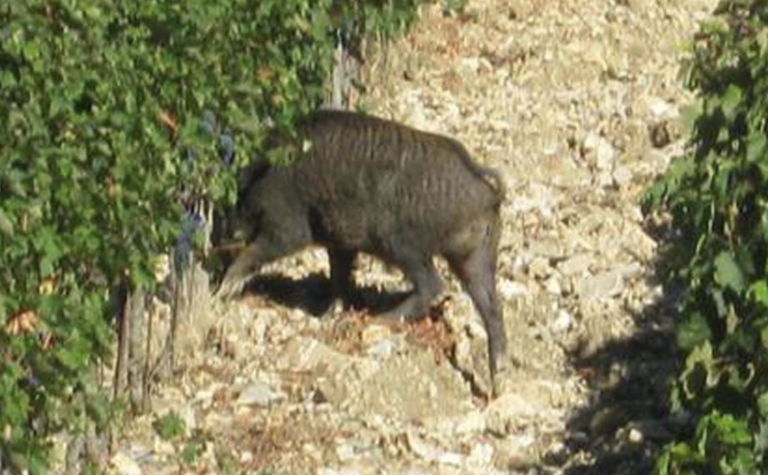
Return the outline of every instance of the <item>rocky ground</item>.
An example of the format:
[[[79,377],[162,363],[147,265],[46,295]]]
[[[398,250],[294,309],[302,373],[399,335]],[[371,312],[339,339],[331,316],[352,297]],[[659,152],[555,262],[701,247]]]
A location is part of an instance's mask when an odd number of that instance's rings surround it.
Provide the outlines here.
[[[463,141],[479,160],[503,171],[509,190],[503,209],[504,230],[499,272],[512,370],[498,399],[486,399],[485,334],[468,298],[442,266],[448,287],[428,319],[412,324],[378,320],[367,315],[339,312],[321,298],[328,267],[323,250],[312,250],[271,265],[240,302],[216,310],[214,324],[182,359],[182,376],[157,388],[152,411],[134,422],[110,463],[113,474],[292,474],[648,474],[654,451],[684,423],[666,414],[664,380],[673,368],[666,308],[669,299],[651,277],[657,244],[640,212],[637,199],[645,186],[680,151],[689,95],[682,90],[679,63],[698,22],[708,17],[717,0],[469,0],[464,12],[447,14],[437,5],[424,8],[422,19],[405,39],[370,53],[363,73],[370,88],[359,103],[363,108],[423,129],[446,133]],[[405,289],[398,272],[370,259],[360,261],[355,279],[374,297]],[[184,434],[169,441],[160,437],[160,417],[171,412],[183,422]]]

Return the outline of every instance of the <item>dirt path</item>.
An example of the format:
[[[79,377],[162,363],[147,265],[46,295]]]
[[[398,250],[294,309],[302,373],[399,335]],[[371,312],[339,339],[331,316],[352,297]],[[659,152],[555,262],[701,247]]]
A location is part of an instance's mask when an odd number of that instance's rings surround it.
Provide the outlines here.
[[[510,191],[505,205],[500,276],[513,370],[500,397],[490,403],[473,393],[467,375],[483,388],[484,333],[468,299],[442,269],[450,285],[444,301],[433,310],[439,318],[414,325],[393,324],[346,313],[314,317],[323,310],[314,297],[328,269],[323,251],[313,250],[270,266],[280,277],[261,277],[242,304],[223,309],[215,327],[205,337],[205,348],[189,355],[183,380],[161,389],[152,414],[139,420],[113,462],[114,473],[380,474],[647,473],[653,452],[676,427],[664,411],[663,379],[671,363],[660,289],[648,280],[657,244],[645,231],[637,202],[639,192],[681,147],[681,109],[689,99],[677,78],[681,47],[717,0],[470,0],[464,14],[445,16],[438,6],[425,8],[422,20],[406,39],[371,57],[365,72],[370,89],[362,104],[373,112],[424,129],[450,134],[462,140],[480,161],[504,171]],[[355,277],[371,289],[402,289],[399,275],[370,260],[363,261]],[[169,410],[184,419],[188,436],[173,442],[161,441],[151,423]]]

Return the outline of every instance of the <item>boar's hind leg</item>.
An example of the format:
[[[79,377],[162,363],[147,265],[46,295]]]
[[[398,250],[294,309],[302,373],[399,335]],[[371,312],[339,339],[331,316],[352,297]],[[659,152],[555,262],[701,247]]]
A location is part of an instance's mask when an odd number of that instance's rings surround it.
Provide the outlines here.
[[[458,276],[480,315],[488,335],[488,347],[489,367],[492,380],[502,370],[501,366],[506,352],[506,339],[501,308],[498,301],[496,290],[496,265],[500,226],[497,215],[490,215],[485,218],[477,220],[456,236],[451,247],[444,253],[453,272]]]
[[[409,256],[401,255],[394,262],[403,271],[405,275],[413,283],[413,290],[405,299],[394,308],[381,315],[386,318],[399,317],[410,319],[425,316],[433,299],[441,292],[442,284],[434,266],[431,256]]]
[[[334,298],[340,298],[345,308],[355,308],[359,307],[359,303],[356,293],[354,283],[352,279],[352,270],[356,255],[356,252],[332,247],[328,247],[328,253],[330,264],[330,272],[332,293]]]

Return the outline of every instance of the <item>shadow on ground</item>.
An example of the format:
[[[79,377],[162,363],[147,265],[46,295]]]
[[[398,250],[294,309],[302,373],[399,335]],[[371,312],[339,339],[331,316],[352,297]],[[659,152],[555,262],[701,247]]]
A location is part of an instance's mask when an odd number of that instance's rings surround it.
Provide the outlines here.
[[[328,312],[333,302],[333,298],[330,281],[327,276],[321,273],[314,273],[302,278],[298,279],[272,274],[260,275],[251,280],[244,291],[253,295],[258,295],[290,308],[300,309],[318,318]],[[391,292],[371,287],[357,287],[354,292],[354,308],[363,309],[372,314],[380,313],[392,308],[402,301],[410,292]]]
[[[574,369],[583,375],[588,382],[593,394],[591,403],[576,413],[568,422],[568,435],[566,443],[571,454],[581,454],[576,463],[572,457],[563,473],[570,475],[643,475],[653,473],[655,458],[661,448],[683,431],[688,430],[688,423],[669,413],[669,384],[676,373],[678,364],[673,326],[673,305],[679,294],[675,292],[667,292],[659,302],[646,308],[641,314],[634,315],[639,329],[629,338],[611,341],[592,354],[583,355],[576,351],[571,356]]]

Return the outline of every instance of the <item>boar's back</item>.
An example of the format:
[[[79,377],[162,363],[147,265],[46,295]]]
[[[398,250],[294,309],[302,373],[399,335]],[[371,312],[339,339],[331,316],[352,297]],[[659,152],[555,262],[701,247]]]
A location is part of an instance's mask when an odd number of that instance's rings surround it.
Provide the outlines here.
[[[394,175],[414,192],[420,186],[426,191],[440,194],[452,191],[451,185],[476,184],[472,177],[478,178],[492,188],[500,198],[505,192],[504,183],[497,171],[477,164],[462,144],[446,136],[420,131],[393,121],[351,112],[325,110],[318,112],[308,118],[300,127],[300,136],[308,150],[302,159],[307,171],[312,170],[316,177],[325,176],[333,179],[328,184],[333,188],[346,181],[340,178],[366,178],[380,184]]]
[[[463,145],[445,136],[424,132],[387,120],[355,113],[336,111],[320,111],[309,118],[298,128],[306,150],[294,165],[285,169],[292,177],[297,193],[310,208],[317,209],[330,233],[340,234],[354,246],[366,247],[375,246],[377,239],[397,228],[400,232],[404,226],[426,246],[434,247],[454,231],[482,214],[497,211],[505,191],[503,182],[497,171],[475,163]]]

